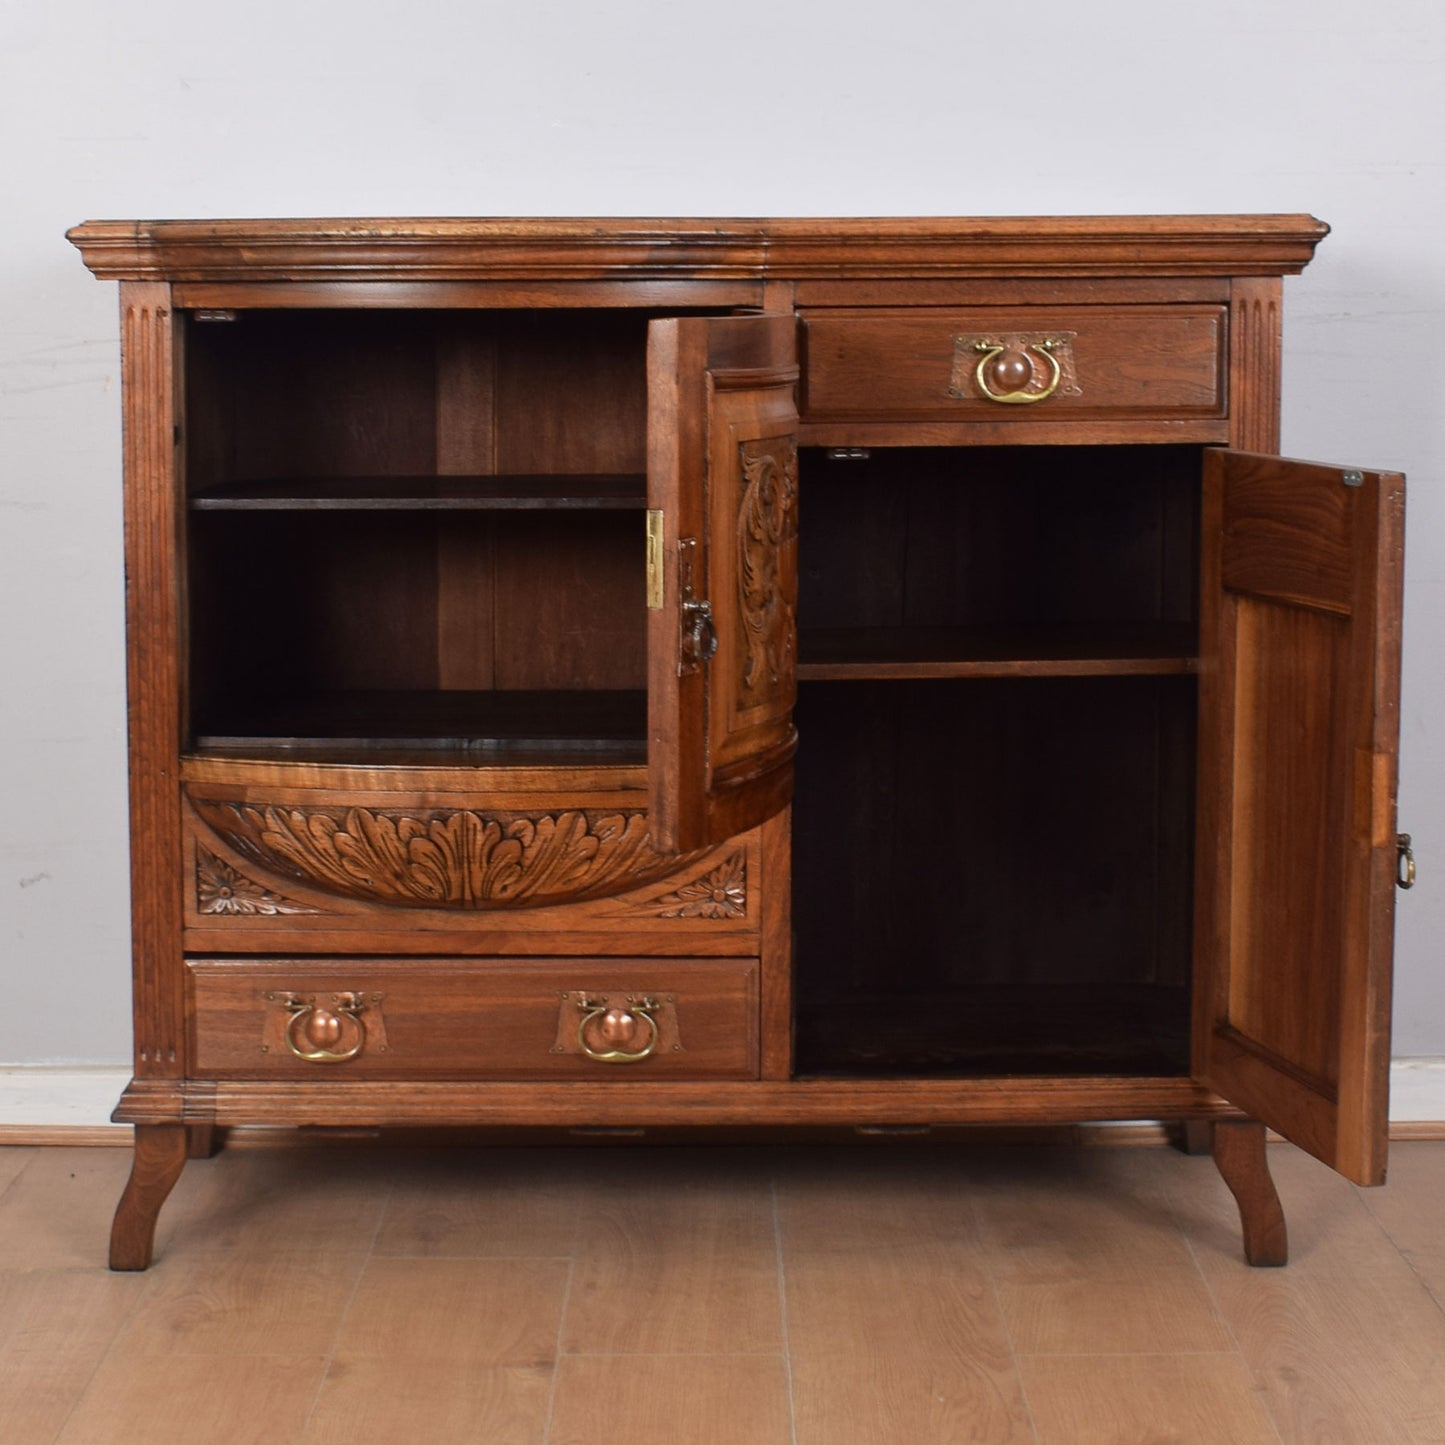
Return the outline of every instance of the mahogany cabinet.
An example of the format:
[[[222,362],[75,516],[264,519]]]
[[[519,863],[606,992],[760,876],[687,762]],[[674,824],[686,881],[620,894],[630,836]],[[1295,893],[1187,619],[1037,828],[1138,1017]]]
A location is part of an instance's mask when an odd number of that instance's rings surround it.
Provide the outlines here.
[[[148,1264],[157,1212],[185,1163],[226,1126],[924,1126],[1158,1118],[1213,1124],[1215,1158],[1240,1200],[1249,1258],[1282,1262],[1284,1226],[1263,1159],[1267,1124],[1362,1184],[1384,1178],[1404,490],[1399,475],[1277,459],[1281,277],[1303,268],[1327,228],[1303,215],[1011,220],[490,220],[88,223],[70,233],[94,273],[121,281],[134,909],[135,1076],[115,1116],[136,1126],[136,1160],[111,1241],[116,1268]]]

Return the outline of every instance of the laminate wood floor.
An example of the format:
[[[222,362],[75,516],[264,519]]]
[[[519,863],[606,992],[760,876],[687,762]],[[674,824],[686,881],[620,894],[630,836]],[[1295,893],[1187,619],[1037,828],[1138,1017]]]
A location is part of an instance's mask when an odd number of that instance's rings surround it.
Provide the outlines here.
[[[0,1440],[6,1445],[372,1445],[655,1445],[1445,1445],[1445,1143],[1396,1143],[1386,1189],[1360,1191],[1286,1145],[1270,1149],[1291,1230],[1292,1262],[1285,1270],[1251,1270],[1241,1261],[1236,1211],[1211,1162],[1160,1147],[534,1148],[239,1147],[189,1166],[161,1219],[156,1266],[144,1275],[112,1275],[102,1267],[110,1214],[128,1169],[129,1151],[100,1148],[0,1149]]]

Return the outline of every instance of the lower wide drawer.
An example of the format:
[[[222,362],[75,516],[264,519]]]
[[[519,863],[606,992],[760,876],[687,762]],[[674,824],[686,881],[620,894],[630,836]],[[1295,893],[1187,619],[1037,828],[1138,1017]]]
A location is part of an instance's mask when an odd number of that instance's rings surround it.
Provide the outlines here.
[[[758,1076],[758,961],[754,959],[531,959],[493,962],[369,958],[361,959],[195,959],[188,961],[192,1005],[191,1074],[202,1077],[347,1076],[407,1079],[447,1077],[510,1079],[744,1079]]]

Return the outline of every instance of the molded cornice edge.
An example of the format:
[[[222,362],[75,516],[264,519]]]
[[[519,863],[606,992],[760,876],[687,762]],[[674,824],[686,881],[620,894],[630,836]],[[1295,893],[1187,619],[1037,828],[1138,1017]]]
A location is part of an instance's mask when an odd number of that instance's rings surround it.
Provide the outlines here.
[[[1141,217],[782,219],[438,219],[91,221],[67,232],[89,268],[102,279],[197,281],[595,280],[602,279],[798,279],[827,277],[942,279],[995,276],[1280,275],[1300,272],[1330,228],[1306,214]]]

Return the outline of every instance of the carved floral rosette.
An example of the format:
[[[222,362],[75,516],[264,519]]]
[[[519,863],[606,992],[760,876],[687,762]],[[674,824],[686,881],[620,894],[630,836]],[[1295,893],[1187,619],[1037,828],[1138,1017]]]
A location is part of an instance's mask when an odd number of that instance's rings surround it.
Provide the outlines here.
[[[196,909],[201,915],[248,917],[315,914],[318,910],[266,888],[247,877],[232,865],[203,848],[198,847],[196,857]]]
[[[747,895],[745,854],[736,852],[713,868],[654,901],[658,908],[658,916],[665,918],[692,918],[716,920],[745,918],[747,913]]]
[[[404,907],[444,909],[516,908],[577,901],[625,892],[674,871],[688,859],[658,854],[651,848],[646,811],[564,810],[553,812],[481,812],[473,810],[397,810],[365,807],[256,805],[192,799],[196,812],[235,852],[280,877],[347,898]]]

